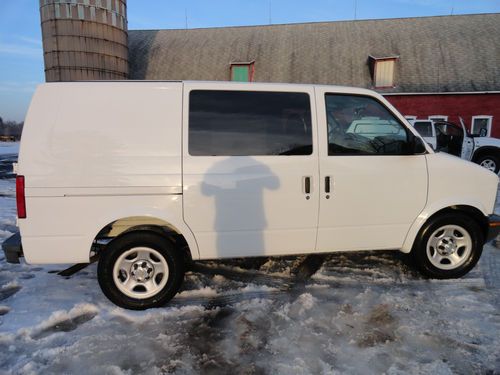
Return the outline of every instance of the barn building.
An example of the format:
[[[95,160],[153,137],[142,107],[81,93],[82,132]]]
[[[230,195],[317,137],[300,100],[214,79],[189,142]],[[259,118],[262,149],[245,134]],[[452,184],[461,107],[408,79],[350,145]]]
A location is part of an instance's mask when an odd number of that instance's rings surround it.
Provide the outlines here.
[[[413,119],[445,119],[456,123],[462,118],[471,133],[477,133],[484,127],[487,135],[500,138],[500,14],[488,14],[331,22],[219,28],[168,30],[127,30],[126,0],[40,0],[47,81],[102,79],[171,80],[222,80],[327,84],[354,86],[373,89],[381,93],[407,117]]]
[[[500,137],[500,14],[473,15],[350,21],[243,27],[232,27],[185,30],[129,30],[129,57],[130,79],[226,80],[307,83],[346,85],[374,89],[383,94],[404,115],[414,119],[441,118],[457,123],[461,116],[470,132],[479,133],[480,128],[485,127],[488,135]]]

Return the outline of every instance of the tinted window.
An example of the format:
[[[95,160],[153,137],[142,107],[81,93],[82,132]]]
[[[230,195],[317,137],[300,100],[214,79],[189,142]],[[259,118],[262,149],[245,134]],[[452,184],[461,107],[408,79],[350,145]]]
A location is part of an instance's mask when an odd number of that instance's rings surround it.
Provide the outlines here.
[[[312,153],[312,140],[310,102],[309,95],[304,93],[271,92],[227,91],[194,90],[190,92],[189,117],[189,154],[194,155],[244,156],[257,155],[308,155]]]
[[[437,136],[442,135],[452,136],[456,136],[458,137],[463,136],[463,130],[457,126],[453,124],[449,123],[435,123],[435,125]]]
[[[326,94],[326,105],[328,129],[329,155],[356,154],[368,154],[399,155],[408,153],[408,138],[407,131],[381,103],[370,97],[333,94]]]
[[[427,121],[423,121],[419,122],[418,121],[414,123],[414,127],[421,136],[426,137],[432,137],[432,131],[431,122]]]
[[[453,155],[460,156],[461,154],[463,138],[463,130],[455,125],[450,123],[439,123],[435,123],[436,137],[436,150],[442,151]]]

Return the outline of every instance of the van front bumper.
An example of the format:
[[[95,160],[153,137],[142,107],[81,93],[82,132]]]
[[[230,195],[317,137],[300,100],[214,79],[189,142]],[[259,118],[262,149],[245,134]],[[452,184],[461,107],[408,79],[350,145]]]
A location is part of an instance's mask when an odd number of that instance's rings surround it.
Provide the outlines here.
[[[4,252],[6,261],[9,263],[20,263],[19,257],[23,257],[22,245],[21,242],[21,237],[19,232],[17,232],[2,243],[2,248]]]
[[[490,240],[495,239],[500,232],[500,216],[494,214],[489,216],[488,231],[486,241],[487,242],[492,241]]]

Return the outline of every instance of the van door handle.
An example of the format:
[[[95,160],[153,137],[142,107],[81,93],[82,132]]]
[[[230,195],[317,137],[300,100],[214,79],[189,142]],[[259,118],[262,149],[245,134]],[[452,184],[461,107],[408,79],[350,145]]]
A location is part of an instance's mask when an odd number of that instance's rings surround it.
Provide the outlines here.
[[[305,176],[304,179],[304,190],[305,194],[310,194],[311,192],[311,177],[307,176]]]
[[[326,176],[325,179],[325,193],[330,193],[331,189],[330,185],[331,181],[331,177],[330,176]]]

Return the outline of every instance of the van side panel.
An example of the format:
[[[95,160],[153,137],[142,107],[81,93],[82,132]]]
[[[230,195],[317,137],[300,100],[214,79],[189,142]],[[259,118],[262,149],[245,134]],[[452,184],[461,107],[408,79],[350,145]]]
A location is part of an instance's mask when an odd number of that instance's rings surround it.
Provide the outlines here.
[[[27,203],[30,210],[27,220],[20,220],[23,248],[27,262],[35,264],[50,263],[80,263],[88,262],[90,249],[95,236],[104,226],[118,219],[137,216],[146,216],[165,221],[184,235],[191,251],[193,259],[199,258],[196,242],[189,229],[182,221],[182,195],[169,194],[147,195],[136,194],[135,195],[95,196],[48,197],[30,198]]]
[[[193,253],[193,257],[197,257],[196,243],[182,221],[181,129],[182,113],[182,83],[158,82],[77,82],[79,83],[46,84],[39,87],[32,101],[24,129],[19,157],[18,175],[25,175],[27,218],[18,220],[26,259],[29,263],[64,263],[88,261],[91,242],[102,227],[115,220],[136,216],[154,217],[170,223],[184,234]]]
[[[119,187],[142,186],[181,186],[181,147],[182,83],[148,82],[82,83],[45,84],[39,87],[32,102],[26,122],[19,157],[19,174],[26,175],[26,188],[69,187]]]

